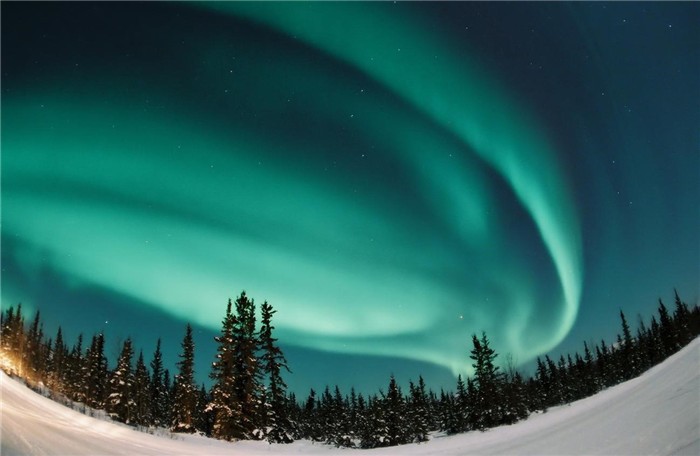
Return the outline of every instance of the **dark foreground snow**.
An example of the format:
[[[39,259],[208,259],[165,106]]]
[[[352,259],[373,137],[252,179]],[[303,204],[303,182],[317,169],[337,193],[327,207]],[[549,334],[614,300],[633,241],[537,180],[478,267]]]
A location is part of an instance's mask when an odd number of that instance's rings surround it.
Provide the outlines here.
[[[0,371],[1,396],[0,401],[0,452],[1,456],[41,454],[62,455],[141,455],[292,454],[340,454],[453,455],[482,454],[537,455],[652,455],[700,455],[700,337],[680,352],[638,378],[606,390],[592,397],[533,416],[523,422],[482,432],[475,432],[454,436],[434,436],[428,443],[373,450],[346,450],[303,441],[288,445],[270,445],[264,442],[246,442],[228,443],[196,436],[156,436],[135,431],[125,426],[85,416],[35,393]]]

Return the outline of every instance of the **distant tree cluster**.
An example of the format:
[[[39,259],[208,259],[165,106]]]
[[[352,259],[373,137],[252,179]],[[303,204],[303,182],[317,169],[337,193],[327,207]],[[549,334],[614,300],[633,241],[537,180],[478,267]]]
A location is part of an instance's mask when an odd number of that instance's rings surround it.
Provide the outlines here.
[[[426,441],[430,432],[437,431],[453,434],[511,424],[551,407],[572,402],[639,375],[677,351],[700,334],[700,309],[696,304],[692,309],[675,294],[675,308],[671,313],[660,299],[657,314],[646,325],[641,318],[636,333],[632,333],[624,313],[620,310],[621,330],[614,343],[583,344],[583,354],[563,355],[555,362],[547,355],[537,359],[536,375],[525,380],[509,361],[505,363],[505,371],[495,362],[498,355],[491,347],[486,334],[472,336],[471,363],[475,374],[470,378],[458,377],[455,392],[429,390],[420,376],[417,383],[409,382],[408,392],[404,393],[392,375],[386,390],[366,397],[352,389],[349,395],[343,395],[338,386],[328,387],[319,395],[312,389],[305,401],[299,402],[293,393],[288,395],[282,373],[289,368],[273,334],[272,317],[276,311],[266,301],[261,307],[260,325],[256,321],[256,305],[244,292],[233,302],[229,299],[220,335],[215,338],[217,350],[210,374],[213,384],[211,388],[196,385],[194,367],[194,345],[191,326],[187,324],[174,379],[163,365],[160,338],[148,367],[141,350],[134,367],[134,349],[130,338],[124,342],[115,366],[110,370],[104,353],[105,339],[102,333],[94,334],[89,345],[84,351],[82,334],[69,348],[59,326],[55,339],[45,339],[39,311],[27,327],[20,304],[0,314],[0,360],[4,370],[33,382],[42,382],[56,394],[96,409],[105,409],[115,420],[138,426],[167,427],[175,432],[200,433],[223,440],[266,440],[277,443],[289,443],[296,439],[307,439],[343,447],[374,448]]]
[[[295,437],[346,447],[373,448],[428,440],[428,432],[437,431],[453,434],[511,424],[526,418],[532,413],[545,411],[550,407],[570,403],[637,376],[679,350],[700,334],[700,308],[696,305],[691,309],[675,293],[675,311],[671,313],[660,299],[657,313],[647,326],[641,318],[637,331],[633,336],[624,313],[620,311],[621,333],[613,344],[602,341],[591,348],[584,342],[583,354],[562,355],[556,363],[548,355],[538,361],[534,377],[526,379],[507,361],[503,372],[496,362],[497,354],[491,347],[486,334],[472,336],[471,360],[474,373],[470,379],[457,378],[456,392],[426,390],[423,378],[419,377],[417,385],[409,381],[409,392],[404,394],[392,375],[387,390],[366,398],[352,390],[349,395],[342,395],[338,387],[327,387],[319,397],[313,389],[301,405],[292,396],[290,414],[295,425]]]

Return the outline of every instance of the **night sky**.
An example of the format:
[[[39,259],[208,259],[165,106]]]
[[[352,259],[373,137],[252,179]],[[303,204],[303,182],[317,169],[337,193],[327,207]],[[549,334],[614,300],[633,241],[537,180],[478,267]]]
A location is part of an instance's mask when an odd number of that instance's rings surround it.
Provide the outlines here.
[[[278,310],[275,326],[294,373],[286,378],[297,393],[331,384],[371,391],[384,387],[391,372],[404,382],[423,373],[429,386],[453,388],[455,374],[468,372],[471,333],[486,331],[498,352],[527,367],[536,355],[579,349],[584,340],[614,339],[620,308],[636,326],[638,313],[648,319],[661,296],[671,306],[674,287],[692,305],[700,296],[700,23],[700,3],[211,3],[2,3],[2,307],[20,303],[30,311],[41,310],[49,337],[61,323],[69,341],[104,330],[111,360],[129,335],[149,360],[160,335],[172,370],[187,321],[196,326],[197,378],[205,382],[227,300],[244,290],[260,304],[266,299]]]

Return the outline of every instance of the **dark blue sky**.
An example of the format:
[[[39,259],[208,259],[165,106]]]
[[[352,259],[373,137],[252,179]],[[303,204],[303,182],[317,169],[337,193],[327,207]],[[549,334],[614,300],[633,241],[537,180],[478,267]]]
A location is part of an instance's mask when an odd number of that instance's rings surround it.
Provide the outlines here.
[[[613,339],[621,308],[631,321],[652,315],[660,296],[670,302],[675,287],[687,303],[696,303],[700,294],[700,45],[700,6],[695,3],[460,3],[336,4],[2,3],[2,304],[41,309],[49,335],[61,324],[69,339],[104,329],[109,355],[115,357],[122,339],[131,335],[149,358],[160,335],[172,368],[187,321],[196,326],[198,380],[205,381],[227,299],[245,289],[258,303],[267,300],[278,309],[276,326],[293,370],[288,383],[301,394],[329,383],[371,391],[384,386],[390,373],[405,381],[423,374],[430,386],[452,388],[455,373],[467,372],[470,334],[486,330],[498,351],[527,366],[538,353],[578,350],[584,340]]]

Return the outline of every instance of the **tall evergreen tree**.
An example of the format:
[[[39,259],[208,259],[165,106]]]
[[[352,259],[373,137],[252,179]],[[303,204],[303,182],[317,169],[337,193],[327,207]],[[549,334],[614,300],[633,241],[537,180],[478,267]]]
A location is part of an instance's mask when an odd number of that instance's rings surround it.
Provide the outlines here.
[[[247,297],[245,291],[235,300],[236,310],[232,334],[234,343],[234,390],[237,402],[240,406],[239,427],[239,433],[233,437],[240,439],[256,439],[262,437],[259,431],[262,411],[260,406],[263,390],[260,379],[260,372],[256,355],[258,347],[258,339],[255,330],[256,319],[255,314],[255,305],[253,300]]]
[[[266,377],[269,392],[266,402],[267,408],[265,417],[266,439],[272,443],[289,443],[293,442],[292,426],[287,415],[286,396],[286,384],[281,375],[282,368],[289,371],[286,360],[282,351],[277,344],[277,339],[272,336],[274,328],[271,321],[276,312],[266,300],[261,307],[262,314],[261,319],[261,326],[259,334],[260,347],[262,352],[261,357],[261,371]]]
[[[132,393],[134,382],[134,374],[131,367],[133,355],[132,339],[127,338],[124,343],[121,352],[117,361],[117,365],[110,378],[109,383],[109,394],[106,405],[106,410],[113,419],[127,423],[133,422],[134,409],[134,403]]]
[[[592,354],[588,346],[587,342],[584,341],[584,362],[583,385],[585,389],[587,396],[591,395],[600,390],[601,383],[595,381],[594,364],[594,359]]]
[[[683,347],[692,340],[692,334],[690,330],[690,313],[687,305],[680,298],[677,291],[674,288],[675,308],[673,318],[673,322],[677,349]]]
[[[410,431],[409,441],[417,443],[428,441],[429,423],[428,399],[425,389],[425,384],[421,375],[417,386],[412,382],[409,383],[410,397],[408,408],[409,412],[407,417]]]
[[[446,433],[451,434],[460,433],[465,431],[469,428],[469,424],[468,420],[471,407],[469,394],[465,383],[460,373],[457,379],[456,392],[453,396],[448,398],[447,425]]]
[[[552,387],[549,372],[545,364],[540,357],[537,357],[536,362],[536,371],[533,385],[535,390],[533,396],[533,404],[536,409],[546,411],[548,407],[550,407],[552,403]]]
[[[438,429],[443,432],[450,433],[449,430],[455,426],[451,426],[453,419],[452,420],[453,405],[450,400],[449,395],[445,390],[441,388],[440,395],[437,408],[438,412]]]
[[[391,444],[389,437],[389,431],[385,417],[386,413],[385,400],[381,400],[375,396],[371,396],[368,401],[367,406],[363,415],[363,427],[359,430],[360,448],[367,449],[385,446]]]
[[[84,400],[87,406],[97,409],[101,409],[105,407],[105,401],[107,393],[107,388],[108,370],[107,359],[104,353],[104,336],[101,332],[93,336],[91,343],[86,353],[81,372],[82,378],[81,384],[83,391]]]
[[[639,315],[639,325],[637,329],[636,341],[637,351],[638,372],[641,373],[651,367],[649,354],[647,353],[648,347],[649,331],[646,327],[642,318]]]
[[[169,427],[173,420],[173,407],[174,393],[175,385],[170,373],[169,369],[165,368],[163,372],[163,378],[164,400],[163,404],[164,414],[164,418],[163,425],[167,426]]]
[[[161,339],[159,338],[157,342],[153,357],[150,363],[152,377],[150,384],[150,424],[159,427],[170,423],[167,416],[168,405],[166,396],[167,392],[164,380],[164,373],[161,349]]]
[[[173,400],[172,411],[173,416],[171,430],[177,432],[193,433],[196,431],[195,424],[195,408],[197,404],[198,392],[194,378],[194,344],[191,324],[187,324],[186,333],[181,346],[183,352],[179,355],[180,361],[176,364],[180,371],[175,380],[176,385],[175,396]]]
[[[661,327],[655,317],[656,316],[652,316],[647,347],[647,351],[651,365],[656,365],[664,359],[664,349],[661,336]]]
[[[337,415],[336,412],[333,397],[330,391],[330,387],[327,385],[320,397],[317,409],[317,422],[322,440],[329,444],[334,444],[334,433]]]
[[[85,361],[82,350],[83,335],[79,334],[76,342],[73,346],[68,356],[65,390],[69,398],[77,402],[85,402],[85,389],[86,391],[84,372],[86,372],[83,368]]]
[[[475,379],[477,393],[476,400],[473,406],[476,419],[475,422],[477,428],[482,430],[497,425],[502,420],[502,413],[501,382],[499,368],[493,364],[497,355],[494,350],[490,348],[488,339],[485,333],[482,333],[482,337],[480,341],[474,334],[472,340],[474,347],[471,352],[470,358],[474,361],[473,366],[475,370],[474,381]]]
[[[548,355],[545,355],[545,361],[547,366],[550,385],[549,399],[550,398],[549,406],[555,406],[564,403],[562,391],[563,389],[558,367],[551,359]]]
[[[663,354],[663,358],[667,357],[676,351],[677,348],[676,335],[675,329],[671,318],[668,313],[668,310],[660,298],[658,310],[659,315],[660,331],[659,335]]]
[[[621,310],[620,315],[623,335],[621,341],[622,343],[619,349],[620,357],[620,367],[622,371],[622,377],[624,381],[631,378],[639,373],[639,362],[637,354],[637,348],[624,314]]]
[[[350,427],[350,413],[348,404],[344,399],[338,386],[336,385],[334,391],[334,395],[330,399],[327,416],[328,417],[327,438],[328,442],[339,447],[353,447],[354,445],[352,438],[353,433]]]
[[[405,405],[403,396],[400,388],[396,382],[395,377],[391,375],[389,384],[387,394],[383,402],[384,416],[387,432],[384,444],[388,446],[398,445],[407,443],[409,439],[404,422],[405,410]]]
[[[42,380],[45,366],[43,362],[45,358],[42,349],[43,331],[41,322],[40,311],[37,310],[26,339],[26,348],[23,352],[23,362],[27,370],[24,375],[32,380],[37,381]]]
[[[229,298],[225,318],[222,323],[222,331],[220,336],[214,337],[217,344],[217,351],[216,358],[212,365],[212,370],[210,377],[214,382],[211,401],[207,408],[213,415],[212,436],[219,439],[230,440],[241,438],[243,431],[239,426],[242,410],[235,391],[236,381],[236,342],[234,338],[234,328],[236,324],[236,320],[232,312],[232,303]]]
[[[151,382],[148,371],[145,364],[142,351],[140,351],[135,370],[132,396],[134,404],[133,409],[133,422],[138,425],[147,426],[152,422],[151,412],[152,408],[151,399]]]
[[[69,353],[64,341],[61,326],[59,326],[57,331],[56,338],[50,361],[49,374],[47,379],[47,383],[49,387],[60,393],[66,393],[66,377],[68,369],[68,361]]]

